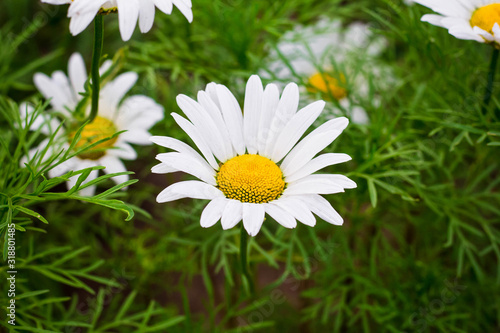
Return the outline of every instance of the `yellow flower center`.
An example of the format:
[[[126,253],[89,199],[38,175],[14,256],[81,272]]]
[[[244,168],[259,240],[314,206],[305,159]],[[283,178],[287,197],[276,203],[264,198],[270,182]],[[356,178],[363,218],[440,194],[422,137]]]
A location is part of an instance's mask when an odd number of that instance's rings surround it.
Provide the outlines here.
[[[223,164],[216,176],[218,187],[224,194],[227,198],[249,203],[266,203],[274,200],[280,197],[285,188],[285,184],[282,171],[274,162],[269,159],[259,155],[251,154],[246,154],[232,158]]]
[[[115,7],[113,8],[101,8],[98,13],[99,14],[103,15],[107,15],[115,13],[119,12],[117,11],[119,10]]]
[[[99,141],[113,136],[117,131],[117,129],[113,122],[103,117],[97,116],[94,121],[83,128],[79,141],[75,144],[75,150],[79,150],[95,143]],[[115,137],[106,141],[102,142],[78,155],[78,158],[96,160],[104,156],[106,150],[114,146],[118,138]],[[70,142],[74,139],[76,132],[72,132],[69,136]]]
[[[346,85],[346,80],[345,76],[341,73],[335,77],[329,74],[325,73],[316,73],[309,78],[309,87],[306,89],[311,93],[321,93],[327,95],[332,94],[336,100],[340,100],[347,97],[347,91],[345,87]]]
[[[500,4],[492,4],[481,7],[474,12],[470,21],[471,26],[474,27],[476,26],[488,32],[493,33],[492,30],[495,23],[498,23],[500,26]]]

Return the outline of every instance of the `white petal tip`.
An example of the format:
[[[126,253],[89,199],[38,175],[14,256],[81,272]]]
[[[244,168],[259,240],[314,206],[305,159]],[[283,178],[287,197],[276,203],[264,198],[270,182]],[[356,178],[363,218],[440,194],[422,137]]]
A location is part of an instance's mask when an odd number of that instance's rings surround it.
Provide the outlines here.
[[[162,136],[152,136],[149,138],[149,142],[150,141],[158,145],[162,145],[159,143],[164,137]]]

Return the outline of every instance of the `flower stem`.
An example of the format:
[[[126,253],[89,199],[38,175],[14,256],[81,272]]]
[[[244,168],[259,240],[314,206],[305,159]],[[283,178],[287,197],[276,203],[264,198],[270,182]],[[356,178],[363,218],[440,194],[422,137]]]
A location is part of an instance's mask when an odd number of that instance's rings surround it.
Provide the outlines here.
[[[95,27],[94,48],[93,52],[91,73],[92,81],[92,91],[91,112],[89,117],[87,121],[90,123],[95,119],[98,113],[99,104],[100,88],[100,75],[99,70],[102,53],[103,45],[103,33],[104,29],[103,16],[99,14],[95,16]]]
[[[483,109],[482,107],[483,114],[486,114],[490,103],[493,90],[493,85],[495,78],[498,61],[500,50],[496,48],[494,48],[490,64],[487,82],[487,86],[483,101]]]
[[[254,293],[254,288],[253,281],[248,271],[247,254],[248,235],[243,225],[241,226],[240,241],[240,252],[241,266],[243,277],[246,279],[249,286],[250,292],[252,296]]]

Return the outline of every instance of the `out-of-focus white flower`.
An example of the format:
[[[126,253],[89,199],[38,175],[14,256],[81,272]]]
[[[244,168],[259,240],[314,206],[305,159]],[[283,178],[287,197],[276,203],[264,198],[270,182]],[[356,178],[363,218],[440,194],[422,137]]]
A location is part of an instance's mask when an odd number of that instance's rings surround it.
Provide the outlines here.
[[[126,168],[121,160],[136,160],[137,154],[130,144],[147,145],[152,144],[149,140],[151,135],[148,131],[153,125],[164,117],[163,108],[150,98],[142,95],[136,95],[124,99],[125,94],[132,88],[138,78],[136,73],[128,72],[121,75],[102,87],[100,94],[98,115],[93,122],[85,126],[75,147],[78,150],[104,139],[109,138],[119,132],[124,131],[111,139],[103,142],[70,159],[49,171],[49,177],[56,177],[74,169],[74,171],[96,166],[105,166],[105,173],[112,173],[125,172]],[[80,54],[73,54],[69,62],[69,77],[60,71],[54,72],[51,77],[37,72],[34,78],[35,84],[44,97],[49,99],[54,110],[70,119],[82,97],[87,76],[84,61]],[[76,132],[62,129],[56,133],[57,138],[49,149],[49,155],[62,149],[69,149]],[[52,116],[49,122],[46,117],[40,117],[32,124],[32,129],[40,129],[42,133],[50,135],[61,124]],[[37,152],[41,152],[48,145],[49,139],[46,139],[36,148],[29,152],[28,158],[32,158]],[[24,104],[21,108],[21,115],[23,119],[29,118],[33,109]],[[81,191],[81,195],[90,196],[95,192],[95,186],[90,186]],[[118,184],[128,180],[127,174],[112,178]],[[87,179],[85,183],[97,178],[99,172],[93,171]],[[72,177],[68,183],[68,189],[76,183],[77,177]],[[90,114],[90,105],[86,111]]]
[[[68,11],[68,17],[71,18],[70,25],[70,31],[74,36],[83,31],[94,19],[97,14],[101,12],[105,13],[114,12],[118,12],[120,30],[122,38],[125,42],[130,39],[138,21],[141,32],[146,33],[151,29],[154,21],[156,7],[163,12],[167,14],[171,14],[174,4],[189,21],[193,21],[192,4],[191,0],[41,0],[42,2],[57,5],[70,4]]]
[[[369,91],[369,85],[368,74],[375,76],[381,74],[382,69],[371,61],[383,52],[387,44],[385,38],[373,36],[368,25],[361,23],[353,23],[344,28],[339,20],[322,19],[315,25],[305,27],[301,26],[285,34],[277,45],[277,50],[271,52],[266,70],[261,72],[263,77],[287,81],[299,79],[305,82],[306,88],[313,95],[319,94],[328,99],[336,99],[354,123],[365,124],[369,122],[368,114],[357,102],[358,97],[367,98]],[[341,113],[337,109],[336,114]]]

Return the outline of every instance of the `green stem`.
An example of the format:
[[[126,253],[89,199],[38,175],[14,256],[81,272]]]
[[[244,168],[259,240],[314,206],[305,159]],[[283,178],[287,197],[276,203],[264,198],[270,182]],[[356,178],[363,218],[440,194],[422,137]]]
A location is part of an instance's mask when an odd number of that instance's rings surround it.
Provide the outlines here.
[[[98,113],[99,104],[100,88],[100,75],[99,70],[102,53],[103,45],[103,33],[104,29],[103,16],[98,14],[95,19],[95,27],[94,48],[93,52],[91,73],[92,81],[92,95],[91,112],[89,117],[87,121],[90,123],[95,119]]]
[[[487,82],[487,86],[484,97],[483,102],[483,109],[482,107],[483,114],[486,114],[490,103],[493,90],[493,85],[495,78],[498,61],[500,50],[496,48],[494,48],[490,64]]]
[[[253,281],[248,271],[247,255],[247,251],[248,235],[243,225],[241,226],[240,241],[240,253],[241,265],[242,273],[249,285],[250,292],[253,296],[254,292],[254,288]]]

